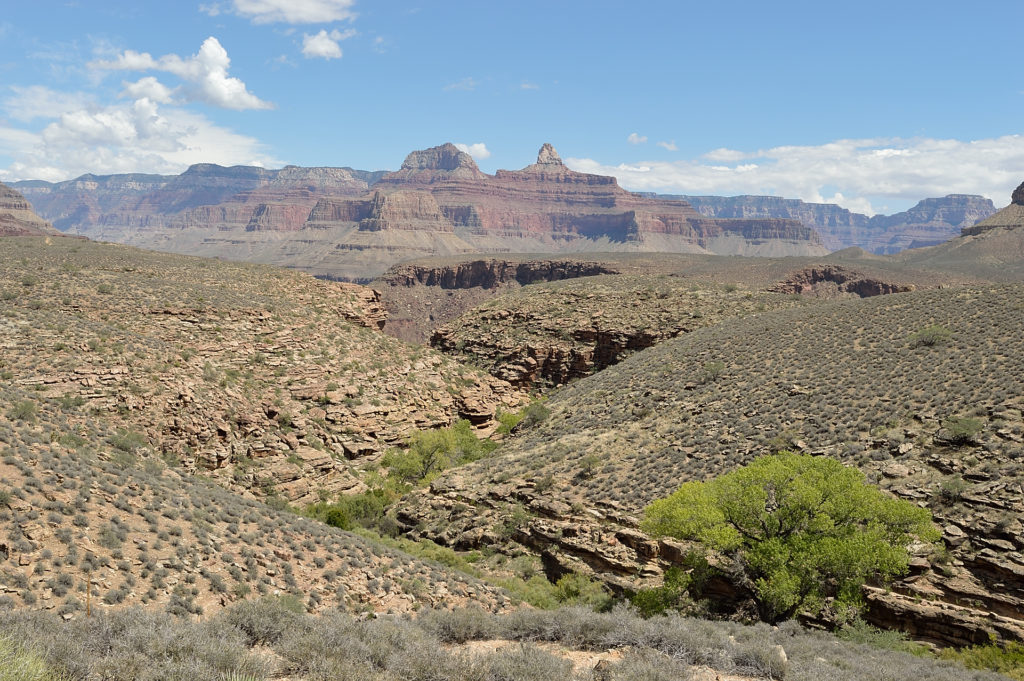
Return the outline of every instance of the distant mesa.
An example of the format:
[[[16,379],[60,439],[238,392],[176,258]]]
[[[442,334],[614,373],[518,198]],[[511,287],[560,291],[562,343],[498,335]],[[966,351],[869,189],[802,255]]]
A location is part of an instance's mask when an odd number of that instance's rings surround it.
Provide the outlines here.
[[[679,195],[675,197],[690,202],[701,214],[717,218],[768,217],[796,219],[819,233],[828,249],[834,251],[856,246],[877,254],[892,254],[908,248],[917,248],[939,244],[960,235],[962,230],[992,215],[997,209],[989,199],[978,195],[952,194],[943,197],[923,199],[909,210],[891,215],[866,215],[850,211],[835,204],[807,203],[801,200],[770,196],[741,195],[732,197]]]
[[[131,175],[87,176],[61,183],[32,182],[19,184],[56,227],[105,240],[160,250],[295,267],[325,277],[368,282],[397,262],[426,256],[474,253],[562,253],[600,251],[655,252],[774,256],[826,254],[827,250],[815,230],[793,219],[748,216],[720,219],[699,214],[688,202],[633,193],[621,188],[614,177],[578,172],[566,167],[551,143],[541,146],[535,163],[520,170],[497,170],[493,176],[482,172],[469,154],[448,143],[410,153],[396,172],[371,172],[342,168],[303,168],[292,166],[279,170],[197,164],[178,176]]]

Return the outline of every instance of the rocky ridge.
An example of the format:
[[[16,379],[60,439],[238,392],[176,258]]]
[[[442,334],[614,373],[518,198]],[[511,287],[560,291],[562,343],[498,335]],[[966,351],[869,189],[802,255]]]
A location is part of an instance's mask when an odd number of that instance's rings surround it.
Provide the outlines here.
[[[1010,205],[972,226],[963,227],[962,236],[975,236],[996,228],[1018,228],[1024,226],[1024,182],[1012,192]]]

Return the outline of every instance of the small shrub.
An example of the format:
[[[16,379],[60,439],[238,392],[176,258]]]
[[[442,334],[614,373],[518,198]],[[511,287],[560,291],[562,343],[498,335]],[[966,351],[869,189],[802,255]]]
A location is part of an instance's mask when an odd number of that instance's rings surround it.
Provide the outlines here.
[[[974,443],[976,438],[983,428],[983,422],[977,418],[967,417],[952,417],[943,422],[943,427],[947,440],[952,444],[958,446],[963,446]]]
[[[36,418],[36,404],[30,400],[23,400],[14,403],[7,412],[7,417],[12,420],[22,421],[34,423]]]
[[[948,329],[939,325],[930,325],[911,335],[909,342],[911,347],[931,347],[944,344],[948,342],[952,336],[952,332]]]

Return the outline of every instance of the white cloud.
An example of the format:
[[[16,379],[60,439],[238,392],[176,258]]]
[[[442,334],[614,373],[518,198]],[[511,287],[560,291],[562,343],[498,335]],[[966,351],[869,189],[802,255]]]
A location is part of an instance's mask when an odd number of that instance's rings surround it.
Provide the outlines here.
[[[11,86],[10,89],[14,94],[3,101],[3,108],[12,119],[25,122],[29,122],[37,118],[52,118],[62,113],[87,106],[92,102],[92,96],[82,92],[59,92],[41,85],[35,85],[27,87]]]
[[[307,24],[312,23],[327,23],[345,20],[352,21],[357,15],[352,10],[356,0],[232,0],[228,10],[223,3],[199,6],[201,10],[212,16],[228,11],[250,19],[256,24],[273,23]]]
[[[591,159],[566,159],[566,163],[575,170],[616,176],[623,186],[633,190],[689,194],[767,194],[818,202],[833,202],[859,212],[871,212],[872,203],[911,205],[922,198],[943,196],[952,193],[979,194],[990,198],[998,206],[1007,205],[1012,190],[1024,179],[1024,135],[1011,135],[997,138],[968,141],[921,138],[857,139],[840,140],[817,146],[785,146],[750,152],[716,149],[697,159],[674,162],[648,161],[635,165],[607,165]]]
[[[645,136],[642,136],[635,132],[630,134],[627,138],[627,140],[630,144],[637,145],[646,143],[649,139]]]
[[[206,162],[225,164],[281,165],[280,161],[269,156],[258,141],[214,124],[201,115],[178,108],[161,109],[156,102],[144,97],[130,103],[124,102],[104,107],[83,108],[54,115],[54,120],[38,133],[0,126],[0,154],[12,157],[15,161],[6,169],[0,169],[0,178],[7,180],[29,179],[64,180],[86,173],[126,173],[130,172],[179,173],[193,163]]]
[[[480,143],[471,144],[455,143],[454,146],[459,149],[459,150],[468,154],[476,160],[483,160],[488,158],[492,155],[484,143],[480,142]]]
[[[449,84],[443,87],[443,91],[473,91],[479,83],[473,77],[467,77],[457,82]]]
[[[388,43],[386,39],[378,35],[373,41],[373,48],[375,52],[380,53],[384,53],[387,51]]]
[[[678,148],[674,140],[670,141],[661,141],[657,142],[657,145],[664,148],[669,151],[678,151]]]
[[[531,82],[523,81],[520,86],[520,89],[525,90],[535,90],[539,89],[539,85]]]
[[[172,90],[158,81],[155,77],[147,76],[133,83],[129,82],[123,82],[125,88],[121,95],[135,99],[146,98],[154,102],[161,103],[167,103],[171,101],[173,94]]]
[[[112,60],[100,60],[89,64],[96,69],[107,70],[164,71],[179,77],[187,84],[181,91],[191,101],[200,101],[217,106],[236,110],[273,108],[271,104],[260,99],[248,91],[244,82],[237,78],[228,76],[230,61],[227,52],[215,37],[209,37],[202,44],[197,54],[185,59],[175,54],[171,54],[155,59],[149,54],[127,50]]]
[[[756,153],[752,154],[745,152],[723,148],[720,148],[709,151],[701,157],[710,161],[727,162],[735,162],[756,156]]]
[[[356,35],[356,31],[350,29],[343,32],[335,29],[330,32],[323,30],[314,35],[304,34],[302,52],[308,59],[316,57],[327,59],[342,58],[342,50],[338,42]]]

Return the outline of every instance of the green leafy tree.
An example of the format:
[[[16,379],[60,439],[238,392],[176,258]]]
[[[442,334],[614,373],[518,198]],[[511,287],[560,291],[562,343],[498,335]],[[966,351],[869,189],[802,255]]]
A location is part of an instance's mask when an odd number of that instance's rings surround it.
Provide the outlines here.
[[[696,541],[733,559],[734,580],[752,595],[762,620],[774,622],[790,618],[803,609],[820,609],[824,596],[836,596],[841,603],[856,606],[861,603],[860,588],[870,578],[884,580],[905,573],[909,562],[908,545],[916,539],[933,542],[940,536],[932,523],[930,512],[903,500],[892,498],[867,483],[862,473],[829,458],[782,452],[760,458],[733,472],[706,482],[688,482],[672,495],[651,504],[645,511],[644,529],[649,533]]]
[[[391,450],[381,462],[389,469],[389,475],[408,484],[419,484],[430,481],[438,472],[455,465],[461,465],[481,458],[498,446],[494,441],[478,439],[472,431],[470,421],[460,420],[450,427],[433,430],[418,431],[410,438],[407,450]]]

